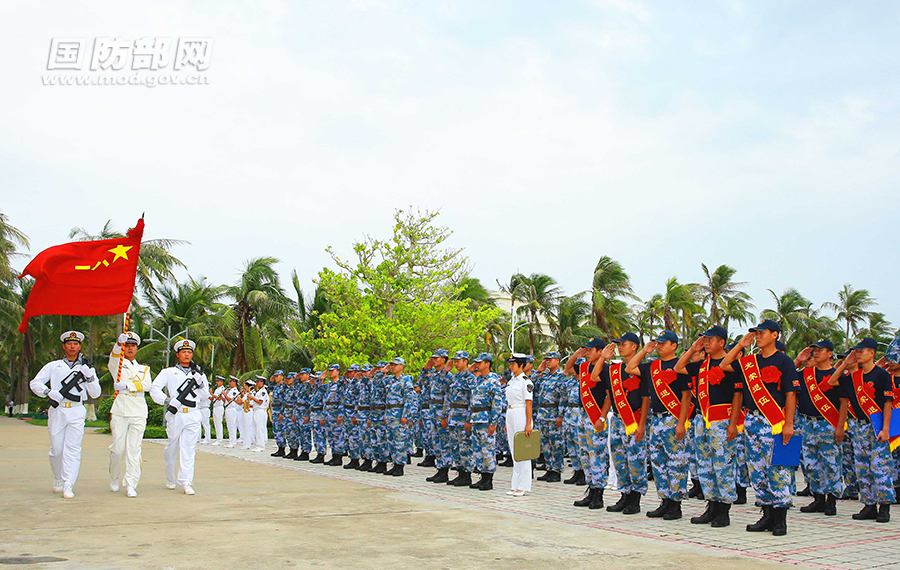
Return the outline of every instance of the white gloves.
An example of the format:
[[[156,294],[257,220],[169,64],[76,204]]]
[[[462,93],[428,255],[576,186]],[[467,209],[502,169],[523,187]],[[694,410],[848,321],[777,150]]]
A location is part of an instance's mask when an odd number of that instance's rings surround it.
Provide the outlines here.
[[[124,344],[128,337],[125,333],[121,333],[118,337],[117,341],[119,345],[124,345]]]
[[[98,380],[96,373],[93,367],[82,364],[78,366],[80,366],[80,371],[84,377],[86,382],[90,383]]]
[[[125,382],[117,382],[113,384],[116,391],[128,392],[127,383]]]
[[[58,403],[62,402],[63,398],[62,394],[57,390],[50,390],[48,394],[48,397],[54,401]]]

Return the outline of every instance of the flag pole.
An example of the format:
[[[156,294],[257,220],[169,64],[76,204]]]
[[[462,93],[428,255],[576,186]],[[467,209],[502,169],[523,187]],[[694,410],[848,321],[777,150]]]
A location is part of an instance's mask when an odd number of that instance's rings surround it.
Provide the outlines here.
[[[121,349],[119,360],[118,370],[116,379],[116,383],[119,383],[121,378],[121,374],[124,357],[124,343]],[[129,326],[130,320],[130,313],[126,311],[124,321],[124,328],[123,333],[127,334]],[[114,393],[118,394],[118,390]]]

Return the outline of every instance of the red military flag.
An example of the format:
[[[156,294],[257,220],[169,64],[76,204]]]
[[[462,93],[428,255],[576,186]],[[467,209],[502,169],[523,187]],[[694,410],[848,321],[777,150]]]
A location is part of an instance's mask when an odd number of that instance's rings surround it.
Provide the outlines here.
[[[35,283],[29,295],[19,330],[23,334],[27,331],[29,317],[50,314],[92,316],[127,313],[133,295],[144,223],[142,217],[124,238],[68,243],[49,248],[41,252],[28,264],[20,278],[29,275],[35,278]]]

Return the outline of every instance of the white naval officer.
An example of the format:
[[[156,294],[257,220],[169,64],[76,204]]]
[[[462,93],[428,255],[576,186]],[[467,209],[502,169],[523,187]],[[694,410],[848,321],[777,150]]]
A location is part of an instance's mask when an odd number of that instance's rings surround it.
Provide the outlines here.
[[[145,395],[149,391],[153,380],[149,366],[138,363],[135,358],[141,339],[135,332],[129,331],[119,335],[118,340],[109,357],[108,366],[111,376],[119,379],[114,385],[116,395],[111,410],[110,428],[112,436],[112,443],[109,447],[110,453],[110,490],[118,493],[123,477],[126,490],[126,496],[132,498],[137,496],[136,490],[141,476],[142,441],[147,422],[148,410]],[[125,467],[123,472],[123,454]]]
[[[195,343],[189,340],[177,341],[173,349],[176,353],[178,364],[161,371],[152,384],[150,392],[151,398],[158,404],[165,406],[166,431],[168,440],[164,450],[165,468],[168,489],[174,489],[180,486],[185,494],[191,495],[195,494],[193,486],[196,446],[200,436],[201,415],[198,405],[202,391],[208,392],[208,383],[206,377],[192,359]],[[179,464],[176,480],[176,458]]]
[[[211,444],[211,413],[212,395],[211,388],[209,388],[198,394],[198,408],[201,413],[201,431],[202,429],[200,444]]]
[[[229,378],[229,387],[223,394],[225,419],[229,436],[229,443],[225,446],[228,448],[233,448],[237,445],[239,427],[242,413],[240,401],[239,379],[232,375]]]
[[[223,395],[226,390],[224,386],[224,377],[216,375],[215,378],[215,387],[212,396],[213,407],[212,410],[213,424],[216,435],[216,441],[211,445],[220,446],[224,438],[223,427],[223,420],[225,413],[225,401]]]
[[[526,435],[530,436],[532,431],[532,418],[533,382],[525,376],[524,372],[527,361],[527,356],[523,354],[513,353],[508,360],[510,371],[514,377],[507,383],[506,390],[507,409],[506,424],[509,449],[515,454],[514,438],[517,432],[524,431]],[[507,494],[519,497],[532,490],[532,478],[531,461],[514,461],[511,487]]]
[[[267,441],[267,426],[270,402],[270,398],[265,384],[266,378],[257,374],[255,389],[251,390],[249,397],[251,402],[250,404],[253,415],[254,436],[255,444],[253,451],[260,452],[264,452]]]
[[[86,411],[84,405],[86,398],[99,398],[101,390],[96,372],[80,352],[84,335],[77,331],[67,331],[60,336],[65,357],[44,365],[30,384],[30,389],[39,397],[50,397],[51,407],[48,411],[48,428],[51,446],[49,459],[54,479],[53,490],[68,499],[74,498],[73,489],[79,474]]]

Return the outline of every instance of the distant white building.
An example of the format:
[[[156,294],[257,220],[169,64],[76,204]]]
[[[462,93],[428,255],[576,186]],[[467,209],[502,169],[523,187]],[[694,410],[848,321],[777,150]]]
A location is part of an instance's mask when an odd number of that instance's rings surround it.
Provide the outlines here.
[[[527,326],[523,324],[528,322],[524,315],[516,315],[512,309],[517,309],[523,305],[520,303],[513,304],[511,298],[508,294],[502,291],[488,290],[489,296],[495,300],[496,307],[509,314],[513,315],[513,321],[517,329],[517,335],[527,330]],[[540,324],[540,333],[547,336],[553,336],[553,330],[550,325],[543,316],[539,315],[538,320]]]

